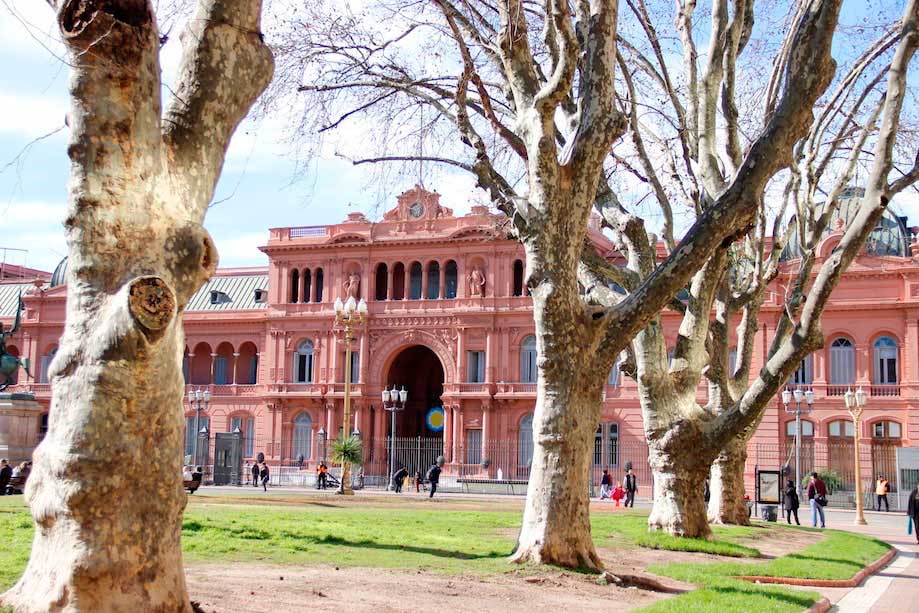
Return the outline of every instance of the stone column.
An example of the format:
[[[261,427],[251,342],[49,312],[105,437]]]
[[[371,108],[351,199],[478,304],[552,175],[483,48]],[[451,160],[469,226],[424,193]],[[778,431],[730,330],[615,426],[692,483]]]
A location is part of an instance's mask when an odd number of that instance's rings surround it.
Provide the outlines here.
[[[238,359],[240,355],[237,351],[233,353],[232,374],[232,385],[236,386],[238,382],[237,379],[237,369]]]
[[[486,331],[486,357],[485,380],[486,383],[492,383],[494,380],[494,360],[493,356],[494,352],[493,350],[494,346],[494,330],[490,329]]]
[[[411,277],[410,273],[411,269],[411,264],[409,264],[408,267],[404,268],[404,276],[403,283],[404,287],[403,298],[405,300],[410,300],[410,281]]]
[[[452,426],[453,430],[452,437],[452,456],[454,462],[462,462],[463,458],[458,457],[458,453],[461,435],[460,430],[461,425],[460,422],[462,408],[460,404],[454,405],[453,416],[453,422]]]
[[[394,290],[394,266],[391,264],[387,264],[387,285],[386,300],[390,302],[393,298]]]
[[[492,433],[492,424],[490,423],[492,419],[492,407],[490,402],[482,402],[482,431],[480,457],[483,459],[487,458],[493,460],[493,458],[488,458],[488,447],[487,442]]]
[[[364,384],[367,382],[368,364],[368,348],[369,344],[368,339],[368,333],[366,329],[361,332],[359,343],[359,365],[358,382]]]
[[[218,354],[216,353],[210,353],[211,360],[210,365],[210,385],[214,385],[215,365]]]
[[[444,433],[443,454],[447,463],[453,462],[452,435],[452,417],[454,410],[454,405],[444,404]]]
[[[429,276],[428,271],[428,267],[430,263],[428,265],[422,264],[422,280],[421,299],[425,301],[428,297],[428,278]]]
[[[460,328],[457,335],[457,344],[456,367],[455,380],[458,385],[465,380],[463,366],[465,361],[464,348],[465,328]]]
[[[905,382],[912,384],[919,382],[919,363],[915,360],[919,359],[919,313],[907,312],[906,331],[904,352],[901,358],[904,368],[903,378]]]

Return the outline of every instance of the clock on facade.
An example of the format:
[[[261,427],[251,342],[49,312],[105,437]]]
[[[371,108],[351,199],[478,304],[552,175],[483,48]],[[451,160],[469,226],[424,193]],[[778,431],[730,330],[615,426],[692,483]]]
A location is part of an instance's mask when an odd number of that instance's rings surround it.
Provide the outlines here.
[[[413,218],[417,218],[421,217],[424,211],[423,205],[419,202],[415,202],[417,203],[412,204],[409,210],[410,216]]]

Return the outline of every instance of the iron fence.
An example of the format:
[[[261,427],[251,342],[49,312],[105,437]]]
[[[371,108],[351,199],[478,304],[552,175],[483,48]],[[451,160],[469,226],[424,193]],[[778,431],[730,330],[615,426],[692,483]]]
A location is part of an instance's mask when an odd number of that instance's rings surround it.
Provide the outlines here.
[[[351,472],[354,487],[387,488],[393,469],[406,468],[410,479],[420,473],[423,478],[431,464],[442,455],[446,461],[441,486],[445,489],[523,493],[528,482],[533,455],[532,440],[486,440],[476,439],[446,446],[442,437],[387,437],[364,440],[364,462]],[[251,485],[250,469],[260,452],[268,459],[271,467],[270,484],[309,487],[315,487],[317,465],[324,460],[333,476],[338,477],[340,469],[331,462],[330,442],[323,440],[305,446],[302,440],[256,438],[248,442],[242,438],[244,465],[240,482]],[[802,481],[813,472],[830,473],[830,503],[835,506],[854,506],[855,475],[854,464],[854,443],[850,440],[822,440],[804,439],[800,453]],[[623,441],[598,437],[590,470],[589,481],[592,495],[598,495],[603,469],[609,470],[614,485],[621,482],[627,468],[631,466],[638,482],[640,498],[651,498],[653,479],[648,461],[648,446],[641,441]],[[868,440],[859,445],[862,484],[866,505],[872,502],[875,478],[881,474],[888,477],[892,494],[896,492],[896,444]],[[780,443],[756,443],[749,450],[746,471],[751,478],[756,469],[776,470],[787,464],[794,471],[794,451],[793,438]],[[186,456],[186,463],[204,467],[205,482],[212,482],[214,473],[214,436],[198,437],[198,457]]]

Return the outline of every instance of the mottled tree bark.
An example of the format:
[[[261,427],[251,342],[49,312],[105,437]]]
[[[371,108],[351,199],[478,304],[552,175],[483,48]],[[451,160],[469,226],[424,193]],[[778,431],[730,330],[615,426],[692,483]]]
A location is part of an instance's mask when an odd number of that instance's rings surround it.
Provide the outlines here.
[[[191,296],[214,271],[218,259],[212,241],[201,225],[218,177],[231,134],[272,75],[272,59],[259,34],[260,3],[241,0],[202,0],[185,38],[186,47],[176,89],[180,93],[165,122],[161,122],[159,38],[150,0],[65,0],[57,8],[60,29],[72,59],[70,130],[71,185],[66,225],[69,253],[66,326],[49,373],[53,392],[48,433],[36,451],[26,496],[36,527],[30,560],[23,576],[0,600],[17,611],[190,611],[180,550],[181,516],[186,500],[181,477],[183,380],[180,361],[185,344],[180,315]]]
[[[710,522],[716,524],[726,524],[749,525],[749,516],[744,498],[745,492],[744,473],[747,456],[747,437],[739,437],[728,443],[715,460],[711,467],[710,490],[710,500],[708,506],[708,517]]]

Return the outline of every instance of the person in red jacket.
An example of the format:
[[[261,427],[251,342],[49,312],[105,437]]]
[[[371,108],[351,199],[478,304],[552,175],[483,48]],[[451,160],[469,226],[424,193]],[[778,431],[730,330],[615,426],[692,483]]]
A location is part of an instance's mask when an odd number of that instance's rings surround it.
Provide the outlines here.
[[[812,472],[811,480],[807,487],[807,495],[810,503],[812,514],[812,523],[813,527],[817,527],[817,519],[819,514],[821,528],[825,528],[825,516],[823,508],[826,502],[827,489],[825,483],[821,480],[816,472]]]

